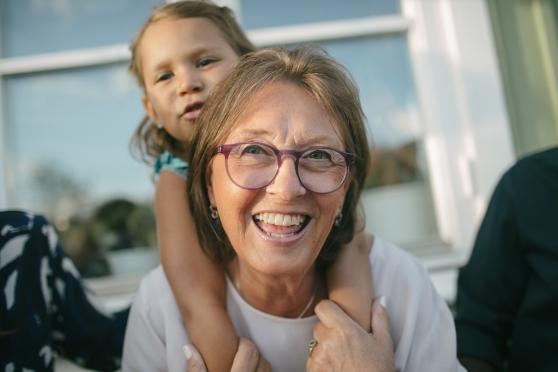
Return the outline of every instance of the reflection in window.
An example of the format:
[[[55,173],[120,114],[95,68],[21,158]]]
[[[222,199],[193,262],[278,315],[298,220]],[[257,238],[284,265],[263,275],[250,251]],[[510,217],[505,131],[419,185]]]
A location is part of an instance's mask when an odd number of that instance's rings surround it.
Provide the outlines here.
[[[240,0],[240,6],[242,14],[242,24],[247,29],[283,26],[303,23],[308,22],[319,22],[373,16],[391,15],[400,13],[400,5],[398,0],[354,0],[350,1],[328,0],[307,0],[303,1],[293,0],[284,0],[280,1],[272,0]]]
[[[367,230],[403,245],[436,239],[437,232],[431,192],[428,182],[427,171],[423,157],[423,130],[419,119],[417,99],[405,35],[388,36],[348,39],[325,42],[321,44],[327,51],[350,71],[358,85],[363,108],[367,118],[371,147],[372,168],[364,186],[368,188],[363,194],[362,201],[365,209]]]
[[[114,262],[110,260],[116,252],[134,248],[135,252],[149,250],[157,245],[154,214],[150,204],[139,204],[123,198],[108,199],[90,213],[73,215],[70,219],[67,227],[61,232],[61,240],[66,251],[84,277],[94,277],[112,274],[123,271],[123,267],[115,267]]]
[[[404,35],[391,36],[326,42],[321,44],[327,51],[350,71],[359,86],[361,102],[368,122],[371,145],[373,170],[367,181],[367,187],[375,187],[393,185],[406,182],[416,181],[423,178],[419,169],[417,156],[421,133],[421,129],[417,114],[418,109],[409,57]]]
[[[146,270],[156,262],[156,250],[143,248],[156,246],[153,214],[151,208],[153,186],[150,180],[151,169],[132,158],[128,148],[129,138],[143,115],[137,86],[126,70],[125,64],[7,77],[4,81],[4,112],[10,172],[13,176],[15,207],[29,209],[46,214],[59,230],[64,245],[84,275],[90,276]],[[323,42],[322,46],[351,72],[357,82],[370,133],[373,169],[365,184],[369,189],[363,196],[368,230],[399,243],[423,239],[437,234],[430,192],[422,159],[422,129],[419,122],[416,96],[405,35],[363,37]],[[128,42],[148,13],[154,0],[120,0],[108,2],[7,0],[0,15],[5,57]],[[255,28],[400,13],[398,0],[340,2],[335,0],[315,1],[265,1],[241,0],[242,20],[247,28]],[[135,248],[130,256],[120,255],[131,247]]]
[[[152,7],[162,2],[158,0],[119,0],[87,1],[70,1],[60,0],[56,1],[34,0],[3,0],[1,5],[0,20],[0,35],[2,35],[2,56],[11,57],[74,49],[102,46],[120,43],[128,43],[141,25],[146,19]]]
[[[110,66],[17,76],[5,78],[6,111],[5,116],[7,131],[11,172],[14,177],[16,206],[44,213],[56,226],[67,249],[73,256],[85,275],[99,275],[112,271],[105,256],[107,252],[126,247],[156,247],[154,225],[150,207],[153,190],[149,168],[132,157],[128,147],[130,137],[143,115],[138,89],[135,82],[129,75],[124,64]]]

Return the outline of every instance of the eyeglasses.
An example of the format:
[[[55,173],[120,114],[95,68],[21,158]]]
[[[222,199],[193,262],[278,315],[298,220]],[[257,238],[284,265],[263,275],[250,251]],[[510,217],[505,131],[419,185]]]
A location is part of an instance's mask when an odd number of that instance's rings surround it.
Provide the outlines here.
[[[281,150],[266,144],[254,142],[247,143],[225,144],[218,147],[215,152],[222,153],[225,157],[226,169],[229,177],[233,183],[242,188],[252,190],[259,189],[267,186],[273,182],[283,161],[284,156],[290,156],[294,158],[296,173],[301,184],[309,191],[320,194],[325,194],[333,192],[340,188],[349,174],[349,167],[353,158],[352,154],[346,153],[327,147],[314,147],[302,151],[292,150]]]

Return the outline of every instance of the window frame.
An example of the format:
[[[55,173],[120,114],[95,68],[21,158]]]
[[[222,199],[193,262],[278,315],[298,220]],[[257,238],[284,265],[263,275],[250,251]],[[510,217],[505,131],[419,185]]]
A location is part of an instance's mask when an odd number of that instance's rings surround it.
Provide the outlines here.
[[[515,159],[510,128],[486,0],[453,1],[449,0],[401,0],[401,14],[258,29],[247,31],[249,38],[259,47],[270,45],[403,33],[407,38],[420,114],[424,128],[424,144],[437,224],[440,240],[432,242],[428,254],[418,256],[432,273],[456,269],[468,259],[478,224],[497,180]],[[5,121],[3,77],[15,75],[105,65],[129,60],[130,54],[126,43],[103,47],[91,48],[12,58],[0,58],[0,152],[0,167],[4,176],[0,186],[0,208],[9,208],[11,198],[14,194],[9,155],[6,150],[8,128]],[[230,0],[226,2],[242,20],[242,15],[238,0]],[[469,79],[471,71],[482,74],[482,80]],[[479,121],[474,119],[477,112],[485,113],[486,119]]]
[[[426,135],[425,142],[440,236],[453,242],[454,249],[464,260],[468,259],[477,228],[493,189],[501,174],[515,159],[500,74],[487,7],[485,0],[470,0],[466,2],[439,0],[425,2],[420,0],[402,0],[403,13],[415,21],[408,36],[413,68]],[[483,121],[474,119],[477,112],[483,112],[486,117]],[[471,71],[482,74],[482,79],[471,79]]]

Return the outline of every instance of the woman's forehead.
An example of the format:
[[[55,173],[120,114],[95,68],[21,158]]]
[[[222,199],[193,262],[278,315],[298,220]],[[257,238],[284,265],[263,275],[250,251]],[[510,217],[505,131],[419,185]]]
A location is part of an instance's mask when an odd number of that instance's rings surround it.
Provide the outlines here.
[[[340,125],[318,101],[308,92],[295,84],[281,81],[271,83],[253,95],[247,103],[227,136],[227,143],[258,139],[300,146],[325,145],[338,148],[344,143],[340,134]]]

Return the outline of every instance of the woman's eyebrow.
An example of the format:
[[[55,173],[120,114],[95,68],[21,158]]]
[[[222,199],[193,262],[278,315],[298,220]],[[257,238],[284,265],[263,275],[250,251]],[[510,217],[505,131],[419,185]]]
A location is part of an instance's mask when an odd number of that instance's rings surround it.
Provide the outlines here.
[[[326,135],[319,136],[315,136],[310,138],[300,138],[297,142],[307,147],[318,146],[334,147],[337,145],[341,145],[342,141],[335,137],[330,136]]]
[[[305,148],[312,147],[321,146],[330,147],[334,147],[342,145],[342,141],[335,137],[328,135],[325,134],[309,137],[296,138],[297,147]],[[247,137],[264,138],[268,138],[273,136],[274,134],[270,131],[266,129],[252,128],[245,128],[238,133],[235,137],[245,138]]]
[[[242,129],[239,133],[239,136],[246,137],[255,137],[270,136],[271,132],[270,131],[265,129],[251,128],[244,128],[246,129]]]

